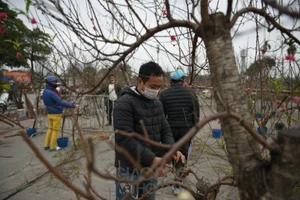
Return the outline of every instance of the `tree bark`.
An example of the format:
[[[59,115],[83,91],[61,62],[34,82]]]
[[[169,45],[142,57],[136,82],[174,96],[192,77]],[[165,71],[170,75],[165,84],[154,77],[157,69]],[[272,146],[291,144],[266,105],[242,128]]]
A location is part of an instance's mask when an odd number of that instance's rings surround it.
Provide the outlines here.
[[[280,152],[271,154],[270,171],[269,169],[267,179],[269,190],[265,195],[267,198],[265,199],[280,200],[286,200],[291,194],[296,185],[300,180],[300,128],[293,129],[288,129],[280,131],[276,140],[275,143],[280,147]]]
[[[246,121],[251,122],[251,117],[247,106],[245,89],[243,86],[236,64],[230,32],[229,23],[223,13],[217,13],[210,16],[210,26],[206,27],[201,27],[201,32],[200,34],[205,44],[207,56],[210,64],[210,69],[214,94],[218,112],[229,111],[239,113],[243,116]],[[251,187],[254,180],[255,181],[262,180],[263,170],[260,162],[259,145],[245,129],[241,127],[239,122],[230,118],[221,118],[222,133],[224,137],[229,155],[229,161],[233,168],[234,176],[239,185],[240,195],[242,198],[245,189],[247,198],[251,199],[255,199],[263,193],[263,191],[256,191],[258,188],[249,188],[249,182],[246,180],[241,180],[241,176],[246,170],[251,170],[251,173],[245,174],[242,177],[251,177]],[[254,169],[259,171],[252,173]],[[246,191],[250,189],[252,191]]]

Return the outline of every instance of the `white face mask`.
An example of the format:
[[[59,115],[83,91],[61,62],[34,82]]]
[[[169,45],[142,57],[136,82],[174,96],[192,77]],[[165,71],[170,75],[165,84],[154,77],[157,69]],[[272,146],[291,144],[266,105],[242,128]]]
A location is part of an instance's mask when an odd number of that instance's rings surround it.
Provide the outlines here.
[[[159,88],[158,90],[152,89],[145,87],[145,91],[143,91],[141,92],[143,96],[144,96],[149,99],[156,99],[158,95],[159,92]]]

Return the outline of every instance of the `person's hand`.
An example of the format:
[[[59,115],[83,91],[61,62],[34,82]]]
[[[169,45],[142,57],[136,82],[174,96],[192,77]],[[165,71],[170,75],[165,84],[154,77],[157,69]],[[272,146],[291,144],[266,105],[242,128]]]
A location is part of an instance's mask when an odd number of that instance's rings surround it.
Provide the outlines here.
[[[186,159],[184,155],[179,151],[178,150],[174,156],[173,154],[173,158],[175,161],[175,163],[179,163],[177,162],[180,161],[184,164],[186,163]]]
[[[75,108],[80,108],[80,106],[81,105],[77,104],[76,103]]]
[[[158,177],[162,177],[165,176],[164,170],[165,166],[161,167],[159,167],[159,163],[163,160],[162,159],[161,157],[155,157],[152,162],[151,164],[151,168],[153,166],[157,166],[157,168],[155,170],[155,175],[158,175]]]

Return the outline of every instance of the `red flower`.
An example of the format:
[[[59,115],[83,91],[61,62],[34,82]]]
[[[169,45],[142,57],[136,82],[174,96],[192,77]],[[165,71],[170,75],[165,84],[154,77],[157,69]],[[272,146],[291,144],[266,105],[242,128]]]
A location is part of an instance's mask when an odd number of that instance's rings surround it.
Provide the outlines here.
[[[32,17],[31,22],[32,24],[36,24],[37,23],[34,17],[33,19]]]
[[[0,34],[4,34],[5,30],[3,26],[0,24]]]
[[[188,87],[188,83],[186,82],[184,82],[183,85],[183,87]]]
[[[171,41],[176,41],[176,37],[177,36],[174,35],[170,36]]]
[[[166,17],[167,15],[167,11],[164,9],[162,13],[163,17]]]
[[[93,22],[95,20],[92,18],[89,19]]]
[[[251,89],[250,88],[246,88],[246,92],[250,92]]]
[[[262,54],[263,56],[266,52],[266,50],[265,49],[261,49]]]
[[[218,118],[217,123],[218,124],[220,124],[220,120]]]
[[[293,100],[294,103],[298,103],[299,99],[298,97],[294,97]]]
[[[286,55],[285,60],[288,60],[295,61],[295,59],[294,55],[290,54],[288,55]]]
[[[74,47],[76,47],[76,43],[74,43]]]
[[[18,53],[17,51],[16,56],[17,59],[21,57],[21,53],[19,51]]]
[[[2,20],[6,21],[7,19],[7,13],[5,12],[0,12],[0,20]]]
[[[93,27],[93,30],[96,31],[97,31],[96,27]]]

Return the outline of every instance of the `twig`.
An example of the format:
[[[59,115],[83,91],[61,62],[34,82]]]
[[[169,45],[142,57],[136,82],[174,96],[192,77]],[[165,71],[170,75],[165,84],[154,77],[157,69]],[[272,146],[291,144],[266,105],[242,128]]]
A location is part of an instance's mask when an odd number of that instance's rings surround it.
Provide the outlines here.
[[[30,139],[24,130],[19,131],[19,132],[25,141],[32,150],[36,155],[38,158],[49,170],[51,172],[63,183],[68,187],[75,192],[79,194],[83,197],[89,199],[95,199],[91,196],[84,192],[79,188],[74,185],[61,174],[58,170],[59,169],[54,168],[46,159],[40,152]]]
[[[22,136],[18,133],[15,134],[6,136],[3,137],[6,138],[17,136]]]
[[[0,116],[15,124],[22,128],[23,128],[25,127],[20,124],[20,123],[13,120],[9,118],[2,114],[0,114]]]
[[[0,156],[2,158],[13,158],[13,156]]]

